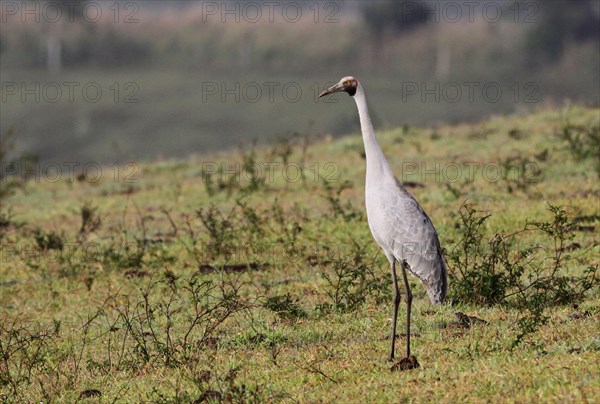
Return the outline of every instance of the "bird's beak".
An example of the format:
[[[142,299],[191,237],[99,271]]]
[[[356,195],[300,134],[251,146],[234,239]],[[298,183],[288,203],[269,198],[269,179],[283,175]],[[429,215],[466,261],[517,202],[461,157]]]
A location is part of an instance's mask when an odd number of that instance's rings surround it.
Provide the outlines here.
[[[342,91],[344,91],[344,88],[342,84],[340,83],[330,87],[326,90],[322,92],[319,96],[319,98],[334,93]]]

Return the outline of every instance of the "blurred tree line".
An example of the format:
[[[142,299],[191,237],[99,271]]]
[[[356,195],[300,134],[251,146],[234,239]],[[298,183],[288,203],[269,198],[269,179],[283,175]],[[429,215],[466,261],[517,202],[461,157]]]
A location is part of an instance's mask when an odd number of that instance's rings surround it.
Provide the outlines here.
[[[306,55],[318,56],[329,63],[347,64],[356,54],[356,45],[372,50],[374,60],[378,61],[384,48],[416,29],[427,29],[435,3],[423,0],[386,0],[360,3],[355,12],[359,13],[361,29],[351,29],[353,39],[335,47],[337,55],[332,55],[329,47],[303,40],[303,46],[292,49],[285,35],[259,43],[264,36],[257,31],[272,29],[267,25],[254,24],[258,30],[250,35],[242,32],[236,40],[235,33],[236,27],[219,24],[162,24],[158,27],[134,24],[91,23],[80,17],[73,22],[31,24],[2,24],[0,39],[0,54],[3,60],[9,59],[12,65],[30,67],[42,67],[50,65],[49,59],[60,60],[52,63],[67,67],[98,66],[118,67],[137,64],[158,63],[175,59],[182,67],[189,66],[232,65],[231,58],[243,48],[245,53],[251,53],[252,68],[291,68],[298,65],[298,60],[311,60]],[[600,42],[600,2],[596,0],[573,1],[538,1],[537,23],[527,25],[519,50],[527,53],[519,56],[529,60],[531,66],[559,59],[570,43]],[[53,4],[62,5],[65,13],[74,5],[74,0],[52,0]],[[332,41],[338,40],[319,32],[329,27],[316,26],[314,35],[321,35]],[[81,10],[90,0],[76,0],[76,9]],[[508,10],[514,3],[506,2],[501,5]],[[345,27],[336,26],[339,32]],[[495,45],[486,42],[486,47]],[[344,7],[340,1],[340,11]]]
[[[561,57],[566,46],[571,42],[600,41],[600,2],[596,0],[574,0],[570,1],[539,1],[540,15],[539,21],[529,30],[525,40],[527,50],[532,58],[540,62],[546,62],[550,60],[555,60]]]
[[[593,41],[600,42],[600,0],[543,0],[535,2],[535,7],[529,7],[535,22],[527,32],[524,41],[524,48],[529,54],[531,60],[542,62],[559,59],[570,42],[580,42]],[[440,13],[440,7],[436,10],[432,2],[421,0],[374,1],[362,8],[363,19],[370,35],[373,47],[380,49],[387,33],[399,36],[403,33],[414,29],[429,22],[435,13]],[[517,9],[514,7],[524,7],[522,2],[515,1],[505,3],[505,10]],[[506,12],[505,16],[510,17],[512,13]],[[528,2],[527,6],[530,6],[532,2]]]

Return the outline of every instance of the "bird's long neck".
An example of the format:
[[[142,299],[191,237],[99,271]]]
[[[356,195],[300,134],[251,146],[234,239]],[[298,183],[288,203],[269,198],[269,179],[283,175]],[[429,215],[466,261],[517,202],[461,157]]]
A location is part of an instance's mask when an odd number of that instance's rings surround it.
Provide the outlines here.
[[[377,178],[388,177],[393,178],[393,173],[377,140],[375,133],[369,114],[365,94],[361,85],[359,84],[354,98],[358,109],[362,134],[365,150],[367,169],[367,182],[369,182],[369,178]]]

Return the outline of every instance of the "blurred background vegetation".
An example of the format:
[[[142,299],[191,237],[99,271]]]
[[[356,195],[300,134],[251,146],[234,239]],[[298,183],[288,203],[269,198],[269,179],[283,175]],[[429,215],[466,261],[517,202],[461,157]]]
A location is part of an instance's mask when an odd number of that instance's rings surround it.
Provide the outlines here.
[[[294,131],[343,135],[359,130],[356,114],[346,97],[338,96],[336,105],[325,105],[315,97],[321,88],[345,75],[357,75],[366,88],[377,127],[386,128],[409,124],[436,124],[479,120],[488,115],[526,111],[567,101],[598,106],[600,82],[600,3],[596,1],[479,1],[475,2],[395,1],[278,2],[270,16],[269,6],[260,2],[262,17],[242,2],[158,1],[79,1],[75,7],[72,1],[3,1],[0,31],[0,59],[2,94],[0,134],[14,128],[16,149],[45,161],[93,161],[102,162],[179,157],[216,149],[236,147],[240,142],[263,141]],[[103,92],[94,103],[81,91],[91,84]],[[503,91],[499,97],[486,97],[481,90],[490,83]],[[471,99],[464,83],[477,83]],[[38,86],[39,99],[23,91]],[[72,101],[66,83],[76,83]],[[63,5],[62,18],[54,19],[57,7]],[[39,11],[39,15],[22,13],[25,7]],[[55,82],[63,94],[57,98]],[[453,92],[458,85],[463,95]],[[222,10],[238,10],[224,15]],[[96,21],[97,9],[103,14]]]

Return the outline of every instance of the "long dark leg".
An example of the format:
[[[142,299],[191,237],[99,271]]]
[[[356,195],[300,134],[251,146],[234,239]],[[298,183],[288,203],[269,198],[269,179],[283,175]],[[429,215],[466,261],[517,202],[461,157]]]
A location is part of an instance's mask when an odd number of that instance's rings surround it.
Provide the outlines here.
[[[396,260],[392,260],[391,269],[393,282],[394,292],[393,296],[394,302],[394,306],[392,322],[391,347],[389,361],[394,361],[394,355],[396,335],[396,328],[398,312],[399,304],[401,299],[398,284],[396,270],[395,266]]]
[[[408,282],[406,268],[409,265],[403,260],[402,265],[402,271],[404,283],[406,291],[407,320],[406,323],[406,338],[407,358],[410,358],[410,325],[411,315],[412,293]]]

